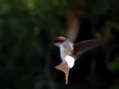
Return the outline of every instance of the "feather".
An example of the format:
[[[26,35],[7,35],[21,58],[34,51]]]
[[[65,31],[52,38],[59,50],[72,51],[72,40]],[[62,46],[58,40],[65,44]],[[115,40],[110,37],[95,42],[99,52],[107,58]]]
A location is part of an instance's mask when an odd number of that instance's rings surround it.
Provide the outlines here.
[[[65,16],[66,16],[67,30],[67,38],[72,42],[74,42],[76,38],[79,31],[79,25],[78,16],[76,16],[73,12],[68,10]]]
[[[62,61],[59,65],[55,66],[56,69],[63,72],[65,75],[65,84],[68,84],[69,71],[71,69],[67,66],[69,65],[64,61]]]
[[[84,40],[86,41],[82,41],[74,45],[74,50],[72,56],[73,54],[74,58],[78,58],[79,57],[84,53],[93,48],[95,48],[101,45],[102,44],[101,40]]]

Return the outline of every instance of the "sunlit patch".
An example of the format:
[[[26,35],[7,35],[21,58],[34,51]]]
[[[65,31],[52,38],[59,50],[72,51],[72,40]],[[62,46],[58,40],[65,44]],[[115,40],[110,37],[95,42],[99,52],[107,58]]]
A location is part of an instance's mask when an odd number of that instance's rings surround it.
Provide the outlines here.
[[[70,68],[72,68],[74,65],[75,59],[73,57],[69,56],[65,56],[64,59],[67,63]]]

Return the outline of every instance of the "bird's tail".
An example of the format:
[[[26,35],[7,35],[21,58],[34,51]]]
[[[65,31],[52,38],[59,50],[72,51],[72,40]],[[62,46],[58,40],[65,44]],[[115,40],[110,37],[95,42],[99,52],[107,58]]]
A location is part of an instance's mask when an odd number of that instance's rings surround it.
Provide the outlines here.
[[[70,68],[69,68],[67,63],[63,61],[58,65],[54,67],[56,68],[56,69],[61,71],[64,72],[65,76],[65,84],[68,84],[68,80],[69,72]]]

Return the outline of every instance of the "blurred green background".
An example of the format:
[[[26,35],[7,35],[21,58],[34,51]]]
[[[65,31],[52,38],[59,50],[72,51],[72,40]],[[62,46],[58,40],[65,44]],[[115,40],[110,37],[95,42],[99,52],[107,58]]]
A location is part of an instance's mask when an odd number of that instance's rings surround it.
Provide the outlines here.
[[[0,0],[0,89],[119,89],[119,40],[118,42],[119,34],[119,4],[118,6],[119,0]],[[64,76],[61,72],[55,70],[53,67],[55,65],[54,61],[58,59],[58,54],[57,50],[53,49],[50,46],[51,41],[58,35],[65,35],[66,30],[65,11],[66,8],[71,8],[75,14],[76,13],[79,18],[80,23],[81,27],[80,32],[77,38],[77,42],[78,41],[89,39],[98,39],[105,40],[106,44],[100,49],[96,49],[83,55],[88,57],[90,60],[82,56],[77,63],[73,70],[72,68],[72,73],[69,80],[69,85],[65,86],[64,81],[63,75]]]

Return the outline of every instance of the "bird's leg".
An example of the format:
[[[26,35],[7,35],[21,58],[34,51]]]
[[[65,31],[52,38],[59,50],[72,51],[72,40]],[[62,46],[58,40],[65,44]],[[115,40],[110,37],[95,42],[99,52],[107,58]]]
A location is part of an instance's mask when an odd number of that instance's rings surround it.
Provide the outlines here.
[[[69,72],[70,69],[68,65],[65,61],[62,61],[60,64],[55,67],[56,69],[61,71],[64,72],[65,76],[65,84],[68,84],[68,80]]]

